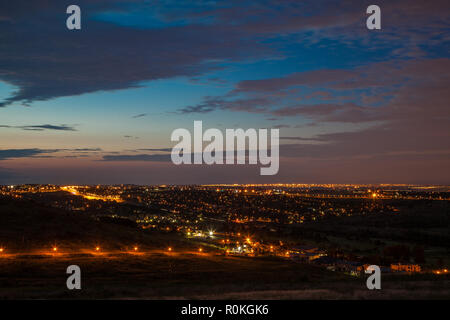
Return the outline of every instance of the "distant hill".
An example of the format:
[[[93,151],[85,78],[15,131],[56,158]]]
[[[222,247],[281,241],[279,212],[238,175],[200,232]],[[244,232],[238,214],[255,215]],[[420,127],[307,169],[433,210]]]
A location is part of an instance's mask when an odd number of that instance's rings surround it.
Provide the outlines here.
[[[0,245],[16,250],[35,249],[57,245],[58,247],[73,248],[86,247],[90,248],[99,244],[102,248],[117,249],[133,246],[137,244],[151,248],[165,248],[170,244],[176,243],[182,246],[183,240],[175,235],[160,234],[140,229],[132,220],[126,221],[109,218],[97,220],[83,213],[72,212],[44,206],[33,201],[13,199],[0,196]]]

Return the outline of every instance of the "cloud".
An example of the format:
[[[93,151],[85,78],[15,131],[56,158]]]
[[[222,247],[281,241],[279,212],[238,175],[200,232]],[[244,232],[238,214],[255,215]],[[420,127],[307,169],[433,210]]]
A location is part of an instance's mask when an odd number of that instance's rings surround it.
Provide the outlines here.
[[[137,151],[145,151],[162,152],[171,152],[172,150],[172,148],[145,148],[141,149],[137,149]]]
[[[291,126],[292,125],[284,124],[280,124],[272,126],[272,128],[279,129],[286,128],[290,128]]]
[[[0,5],[0,11],[11,18],[12,22],[3,22],[0,31],[2,42],[2,49],[0,53],[0,79],[17,87],[17,91],[0,103],[0,107],[15,103],[29,104],[33,102],[100,91],[106,91],[140,87],[143,82],[180,76],[195,76],[217,68],[224,62],[265,56],[270,49],[260,44],[256,39],[244,38],[238,29],[217,25],[198,24],[166,27],[157,29],[135,28],[92,19],[97,13],[116,11],[125,12],[127,8],[122,1],[85,1],[81,0],[77,3],[87,14],[83,15],[82,29],[78,31],[70,31],[65,28],[65,5],[38,0],[31,5],[27,2],[15,1]],[[44,10],[45,20],[41,17]]]
[[[89,153],[97,153],[103,150],[99,148],[85,148],[63,149],[65,148],[57,149],[49,149],[31,148],[26,149],[0,149],[0,160],[4,160],[20,158],[29,158],[60,157],[53,154],[64,152],[62,153],[70,153],[74,155],[74,156],[78,156]],[[62,157],[68,157],[63,155]]]
[[[169,154],[151,154],[153,155],[145,154],[140,154],[136,155],[105,155],[103,156],[102,161],[111,161],[109,162],[116,161],[114,162],[121,161],[146,161],[163,162],[167,162],[171,161],[171,155]]]
[[[283,140],[287,140],[304,141],[322,141],[325,139],[318,137],[312,137],[308,138],[293,136],[282,136],[278,139]]]
[[[371,46],[391,49],[388,54],[409,54],[408,50],[418,51],[421,45],[433,45],[445,39],[448,17],[449,2],[440,0],[424,2],[419,0],[385,1],[378,3],[383,9],[383,32],[368,34],[364,24],[365,8],[370,4],[358,1],[284,1],[279,3],[244,1],[224,1],[197,3],[191,6],[174,6],[164,2],[152,6],[145,2],[127,3],[115,0],[77,1],[83,12],[82,29],[78,31],[70,31],[65,28],[66,4],[41,0],[29,1],[17,0],[0,3],[2,49],[0,53],[0,79],[17,87],[17,91],[0,103],[0,107],[16,103],[28,104],[39,101],[100,91],[108,91],[140,87],[147,81],[183,76],[192,78],[223,67],[226,62],[249,60],[279,56],[284,48],[266,44],[275,34],[294,35],[301,41],[312,43],[326,37],[345,42],[356,39],[362,43],[370,41]],[[130,18],[137,13],[155,22],[157,26],[133,24]],[[181,112],[211,112],[211,107],[191,106]],[[108,13],[119,14],[123,19],[104,20],[98,17]],[[421,29],[411,27],[411,21]],[[333,77],[332,72],[323,75]]]
[[[227,100],[226,97],[205,97],[204,102],[200,104],[193,106],[188,106],[184,108],[179,109],[178,112],[183,114],[196,113],[208,113],[217,110],[242,111],[254,113],[263,113],[268,111],[267,105],[268,106],[275,102],[273,98],[269,97],[262,97],[245,99]]]
[[[260,80],[248,80],[239,82],[234,90],[221,97],[206,97],[203,103],[184,111],[195,112],[197,106],[204,112],[214,110],[242,111],[268,115],[276,118],[298,116],[318,122],[360,123],[369,122],[403,120],[426,117],[444,116],[448,115],[444,100],[449,97],[449,93],[444,89],[450,85],[450,75],[441,71],[450,69],[450,59],[443,58],[380,62],[346,70],[334,69],[325,69],[295,73],[279,78],[271,78]],[[324,86],[332,90],[326,95],[320,94],[314,97],[314,103],[307,103],[313,101],[298,95],[299,87],[307,87],[322,94]],[[369,97],[376,98],[378,105],[362,105]],[[347,101],[341,102],[342,92],[349,96]],[[279,94],[285,91],[285,95]],[[297,102],[303,99],[302,103]]]
[[[18,126],[0,125],[0,128],[16,128],[28,131],[42,131],[46,130],[61,131],[77,131],[74,126],[70,126],[62,124],[63,125],[55,125],[46,124],[42,125],[30,125]]]
[[[33,148],[31,149],[8,149],[0,150],[0,160],[3,160],[15,158],[27,158],[32,157],[43,154],[54,153],[60,151],[57,149],[43,149]]]
[[[77,152],[99,152],[103,150],[100,148],[76,148],[74,149],[62,149],[65,150]]]
[[[357,161],[369,161],[379,169],[383,163],[387,169],[394,163],[397,171],[400,161],[411,164],[415,168],[421,168],[436,175],[435,168],[430,167],[432,163],[444,163],[450,149],[450,121],[448,105],[450,98],[450,75],[442,70],[450,70],[450,59],[438,58],[380,62],[345,70],[330,70],[326,69],[296,73],[282,77],[239,82],[233,91],[222,97],[208,97],[204,102],[215,101],[214,108],[235,111],[256,112],[278,118],[289,117],[292,122],[293,117],[303,120],[310,120],[312,124],[346,124],[342,132],[323,133],[307,139],[300,137],[282,137],[286,140],[309,141],[321,142],[280,145],[280,156],[301,162],[310,159],[343,162],[351,169],[351,164],[361,167]],[[314,97],[314,104],[307,100],[299,103],[298,96],[289,94],[283,96],[278,94],[283,91],[292,93],[294,89],[304,86],[319,91],[329,87],[332,96],[320,94]],[[362,96],[383,97],[382,103],[374,106],[363,104]],[[342,92],[353,97],[352,101],[341,102],[335,97],[340,97]],[[266,102],[263,106],[253,103],[260,97]],[[444,175],[450,170],[448,164],[441,168]],[[240,109],[235,109],[233,99],[239,100]],[[417,163],[420,156],[424,161],[421,165]],[[348,124],[359,125],[350,129]],[[271,100],[277,93],[279,98]]]
[[[132,118],[136,119],[137,118],[141,118],[147,116],[147,113],[143,113],[141,114],[140,114],[132,116]]]

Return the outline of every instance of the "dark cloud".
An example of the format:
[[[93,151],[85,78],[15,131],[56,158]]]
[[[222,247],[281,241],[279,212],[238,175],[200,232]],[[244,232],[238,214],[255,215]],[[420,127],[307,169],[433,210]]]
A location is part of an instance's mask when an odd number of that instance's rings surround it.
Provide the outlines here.
[[[445,101],[450,96],[446,89],[450,84],[450,76],[441,70],[450,70],[450,59],[442,58],[438,59],[426,59],[376,63],[348,70],[318,70],[292,74],[282,78],[272,78],[261,80],[241,81],[236,85],[236,89],[223,97],[207,97],[202,105],[213,109],[217,109],[267,114],[278,118],[282,117],[303,116],[317,122],[363,123],[363,122],[407,120],[435,117],[447,118],[448,113]],[[333,97],[339,97],[341,92],[351,91],[353,95],[352,101],[340,102],[330,101],[330,95],[319,95],[315,98],[321,102],[316,104],[298,103],[298,97],[290,95],[273,97],[281,91],[288,91],[299,86],[306,86],[312,88],[328,87],[334,89]],[[366,98],[370,91],[373,97],[388,97],[378,106],[366,106],[359,104],[361,98]],[[281,104],[285,107],[277,107]]]
[[[384,38],[399,46],[402,42],[404,47],[394,48],[398,52],[407,47],[438,42],[444,37],[449,6],[449,1],[382,1],[378,3],[383,9],[383,22],[387,26],[382,33],[368,35],[364,25],[365,9],[371,3],[367,1],[286,1],[274,3],[269,1],[222,1],[177,7],[163,2],[158,3],[158,15],[166,27],[152,28],[123,26],[93,19],[96,15],[106,12],[126,12],[133,11],[151,12],[152,7],[149,3],[97,0],[93,1],[81,0],[76,3],[82,8],[82,30],[70,31],[65,28],[66,10],[67,3],[42,0],[28,1],[18,0],[1,2],[0,34],[3,48],[0,52],[0,78],[18,88],[14,94],[1,102],[0,107],[14,103],[29,104],[36,101],[106,90],[115,90],[139,87],[145,81],[182,76],[194,77],[222,66],[223,62],[253,59],[263,57],[277,49],[263,44],[275,34],[296,34],[305,36],[313,31],[315,39],[303,39],[310,42],[327,35],[339,39],[346,37],[358,37],[362,41],[372,41],[374,46],[376,38]],[[182,112],[210,112],[215,108],[207,105],[186,107]],[[333,77],[333,73],[324,73],[325,77]],[[171,21],[184,21],[172,26]],[[243,83],[241,89],[252,83]],[[411,28],[412,24],[423,29]]]
[[[244,38],[237,28],[229,28],[224,26],[196,25],[175,26],[159,29],[132,28],[90,19],[97,13],[113,10],[123,9],[123,2],[115,1],[78,1],[83,13],[82,29],[78,31],[69,31],[65,26],[66,13],[66,4],[40,0],[32,2],[16,1],[1,4],[0,11],[11,17],[11,22],[2,21],[0,30],[3,48],[0,52],[0,78],[19,88],[14,94],[1,102],[0,106],[6,106],[16,102],[25,103],[104,90],[115,90],[139,87],[145,81],[181,76],[194,76],[217,68],[220,62],[238,60],[243,58],[263,56],[269,50],[258,44],[257,39]]]
[[[43,154],[54,153],[60,151],[57,149],[43,149],[33,148],[31,149],[8,149],[0,150],[0,160],[3,160],[15,158],[27,158],[32,157]]]
[[[228,100],[227,97],[205,97],[204,102],[200,104],[193,106],[188,106],[184,108],[179,109],[178,112],[183,114],[192,113],[208,113],[217,110],[242,111],[256,113],[263,113],[268,111],[267,107],[275,102],[273,98],[269,97],[263,97],[244,99]]]
[[[19,158],[43,158],[58,157],[50,154],[61,152],[67,152],[75,154],[75,155],[89,153],[96,153],[102,151],[100,148],[86,148],[64,149],[48,149],[32,148],[27,149],[0,149],[0,160],[3,160]]]
[[[291,126],[292,125],[284,124],[280,124],[272,126],[272,128],[279,129],[286,128],[290,128]]]
[[[325,166],[345,163],[346,168],[357,167],[366,168],[358,163],[364,161],[377,168],[378,175],[383,165],[392,175],[391,167],[398,171],[402,161],[416,170],[420,168],[439,180],[439,169],[442,173],[441,181],[450,181],[448,161],[450,148],[450,120],[448,106],[450,98],[450,75],[442,70],[450,70],[450,59],[424,59],[377,63],[347,70],[319,70],[292,74],[285,77],[260,80],[244,81],[238,84],[233,92],[223,97],[216,97],[214,101],[221,102],[215,107],[219,109],[236,110],[228,100],[235,98],[235,93],[241,107],[238,111],[256,112],[277,117],[297,117],[311,120],[314,125],[329,123],[359,124],[352,130],[346,129],[342,132],[320,134],[311,138],[293,137],[282,137],[286,140],[309,141],[317,143],[289,144],[280,146],[280,157],[301,163],[307,162],[309,167],[317,167],[320,163],[311,163],[312,159],[319,161]],[[298,103],[297,97],[288,96],[278,99],[273,105],[265,104],[263,110],[258,110],[253,103],[260,95],[269,102],[272,94],[290,90],[300,85],[319,90],[323,87],[333,88],[333,97],[342,92],[353,92],[353,101],[342,103],[330,100],[330,96],[318,94],[315,98],[321,102],[314,104]],[[376,107],[359,104],[359,90],[370,93],[373,88],[373,96],[390,96]],[[442,166],[439,168],[433,167],[438,163]],[[248,96],[248,105],[243,97]],[[403,178],[405,170],[400,170]],[[281,104],[286,106],[277,107]]]
[[[215,106],[209,103],[207,103],[203,104],[194,106],[189,106],[179,109],[178,112],[183,114],[196,113],[208,113],[213,111],[216,110],[217,106]]]
[[[325,139],[318,137],[313,137],[307,138],[303,137],[291,136],[282,136],[278,139],[282,140],[286,140],[303,141],[322,141]]]
[[[63,125],[55,125],[46,124],[42,125],[30,125],[18,126],[0,125],[0,128],[16,128],[28,131],[42,131],[46,130],[63,131],[77,131],[74,126],[70,126],[62,124]]]
[[[147,113],[143,113],[141,114],[140,114],[132,116],[132,118],[136,119],[137,118],[141,118],[147,116]]]
[[[64,149],[66,150],[78,152],[99,152],[103,150],[100,148],[76,148],[74,149]]]
[[[137,151],[145,151],[162,152],[171,152],[172,150],[172,148],[145,148],[141,149],[137,149]]]
[[[171,161],[171,155],[169,154],[138,154],[136,155],[104,155],[102,159],[102,161],[116,161],[114,162],[121,161],[146,161],[163,162],[167,162]]]

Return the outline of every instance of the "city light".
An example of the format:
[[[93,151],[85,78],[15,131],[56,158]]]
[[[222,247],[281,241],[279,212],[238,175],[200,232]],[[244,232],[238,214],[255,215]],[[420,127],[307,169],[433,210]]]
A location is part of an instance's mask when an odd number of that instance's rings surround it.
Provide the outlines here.
[[[285,196],[296,205],[287,207],[284,200],[271,206],[272,201],[278,200],[267,194],[265,189],[252,191],[252,196],[245,199],[245,206],[253,208],[259,215],[253,216],[248,211],[228,213],[228,209],[237,199],[233,199],[234,191],[223,189],[219,195],[223,197],[224,211],[220,211],[220,219],[209,220],[208,214],[216,216],[220,208],[208,203],[211,194],[207,192],[194,204],[186,204],[190,194],[186,195],[186,199],[178,200],[169,194],[158,200],[163,194],[142,193],[139,197],[148,197],[145,203],[155,203],[160,200],[158,205],[163,207],[173,203],[173,206],[160,215],[152,211],[136,214],[135,221],[144,229],[154,229],[165,233],[169,230],[176,231],[190,243],[189,248],[168,246],[162,245],[159,249],[148,247],[142,242],[136,241],[134,245],[128,244],[119,249],[109,249],[110,244],[99,238],[86,247],[92,246],[90,250],[80,249],[80,253],[88,252],[97,257],[113,257],[121,252],[133,257],[151,256],[155,252],[163,253],[173,258],[185,255],[196,255],[198,259],[223,255],[227,258],[236,257],[278,257],[288,262],[291,258],[306,263],[321,265],[321,257],[327,257],[327,250],[315,245],[308,245],[293,241],[288,241],[288,237],[283,236],[283,223],[288,228],[292,225],[323,219],[327,217],[354,216],[366,211],[370,213],[402,211],[384,199],[425,199],[424,195],[420,198],[409,191],[393,190],[380,188],[368,190],[355,186],[354,193],[349,195],[351,189],[347,186],[340,189],[333,189],[329,192],[314,194],[308,189],[287,191]],[[61,187],[67,191],[71,188],[85,194],[95,192],[102,196],[117,195],[129,199],[129,193],[134,194],[140,191],[130,187],[97,187],[94,192],[91,187]],[[78,251],[57,239],[53,239],[53,246],[44,245],[39,251],[54,259],[74,254]],[[66,200],[67,194],[57,203],[60,208],[71,210],[80,210],[97,212],[96,205],[81,197],[76,201]],[[406,265],[398,272],[415,272],[428,273],[444,277],[449,274],[447,265],[432,270],[424,264],[422,271],[411,265]],[[27,194],[33,195],[38,192],[53,192],[60,187],[47,187],[25,186],[20,188],[15,186],[14,193],[22,197]],[[270,230],[282,234],[276,241],[272,236],[266,238],[264,230],[260,234],[258,226],[253,226],[254,222],[274,225]],[[0,259],[13,258],[24,253],[10,248],[0,247]],[[358,273],[358,268],[347,262],[349,258],[344,254],[339,271]],[[366,199],[360,203],[352,201],[335,201],[331,199],[342,197]],[[108,216],[112,219],[133,219],[112,211]],[[0,195],[13,192],[0,186]],[[192,217],[191,210],[199,210],[199,216]],[[110,204],[97,204],[107,211]],[[429,199],[439,199],[433,193],[429,193]],[[274,189],[274,194],[282,194],[282,190]],[[222,223],[230,224],[230,228],[221,227]],[[308,201],[303,201],[303,197],[308,197]],[[394,266],[384,266],[392,270]],[[311,200],[314,196],[319,200]],[[101,247],[99,242],[106,246]],[[184,209],[187,213],[183,216]],[[259,204],[268,202],[262,206]]]

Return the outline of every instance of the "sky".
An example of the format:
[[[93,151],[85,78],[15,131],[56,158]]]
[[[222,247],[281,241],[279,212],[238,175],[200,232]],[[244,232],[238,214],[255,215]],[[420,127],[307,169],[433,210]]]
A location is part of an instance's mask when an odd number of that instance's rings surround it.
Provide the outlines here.
[[[73,1],[18,0],[0,2],[0,184],[41,183],[68,184],[195,184],[222,183],[381,183],[450,184],[450,2],[441,0],[339,1],[312,0],[250,1],[199,1],[77,0]],[[172,130],[179,128],[193,129],[194,120],[202,120],[204,128],[257,128],[278,128],[280,132],[280,169],[276,176],[260,176],[260,165],[173,165],[167,155],[175,144],[169,140]],[[66,9],[71,3],[81,7],[81,30],[68,30]],[[381,30],[368,30],[366,8],[375,3],[381,8]]]

